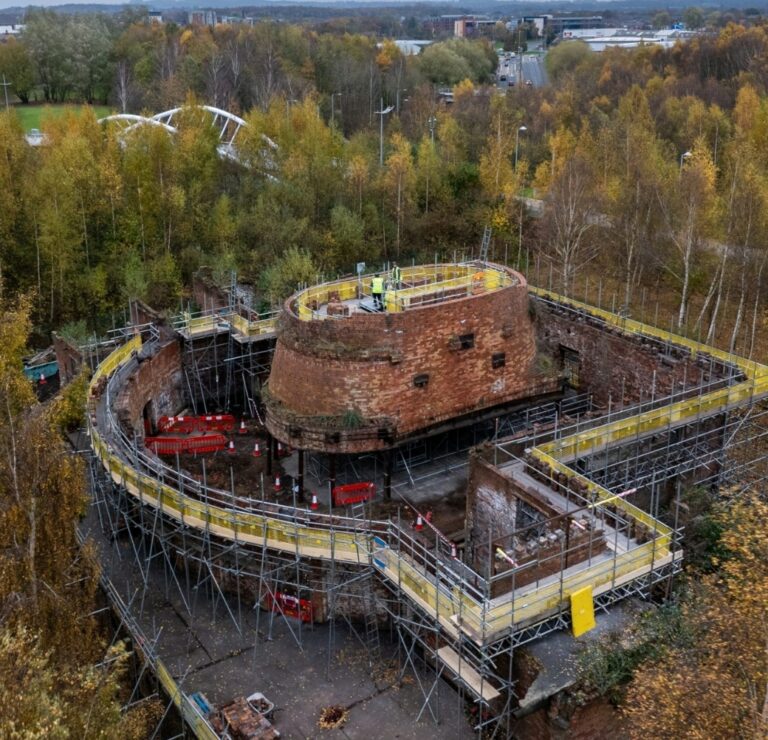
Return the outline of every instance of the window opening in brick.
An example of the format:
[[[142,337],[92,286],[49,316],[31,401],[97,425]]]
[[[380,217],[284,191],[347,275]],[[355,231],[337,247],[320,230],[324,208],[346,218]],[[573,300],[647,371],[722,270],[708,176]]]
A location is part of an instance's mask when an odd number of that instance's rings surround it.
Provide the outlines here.
[[[505,352],[492,353],[492,368],[497,369],[505,366],[506,362],[506,357]]]
[[[468,333],[470,334],[459,335],[459,341],[460,349],[465,350],[470,349],[474,347],[474,333]]]
[[[418,374],[414,376],[413,381],[414,386],[419,388],[423,388],[427,386],[429,381],[429,374],[424,373]]]

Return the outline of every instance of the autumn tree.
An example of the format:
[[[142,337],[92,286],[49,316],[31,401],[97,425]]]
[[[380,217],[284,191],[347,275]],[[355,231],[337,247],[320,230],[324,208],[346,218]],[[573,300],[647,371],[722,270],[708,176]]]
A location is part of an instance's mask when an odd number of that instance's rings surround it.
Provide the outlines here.
[[[113,736],[144,737],[157,717],[152,711],[120,714],[120,678],[126,664],[121,647],[108,651],[92,614],[99,573],[91,547],[80,548],[74,530],[87,505],[83,461],[68,450],[58,433],[64,398],[44,406],[39,405],[21,367],[30,324],[30,302],[25,298],[14,304],[0,296],[0,485],[0,676],[0,699],[5,707],[0,715],[0,735],[11,737]],[[81,408],[85,401],[82,394],[77,402]],[[102,661],[108,652],[109,662]]]
[[[593,238],[599,215],[594,186],[594,174],[588,161],[581,155],[568,156],[565,161],[557,170],[546,197],[542,248],[552,261],[554,269],[560,277],[560,286],[564,295],[570,295],[574,281],[579,271],[597,256],[597,245]]]
[[[762,497],[754,494],[721,511],[720,520],[723,531],[721,544],[726,556],[718,563],[719,569],[693,585],[683,607],[683,629],[661,657],[644,665],[636,672],[623,705],[633,737],[722,738],[731,737],[764,738],[768,732],[768,558],[766,530],[768,506]]]
[[[665,271],[679,284],[680,300],[677,315],[677,327],[683,327],[687,318],[693,277],[698,263],[710,239],[717,234],[719,200],[716,188],[716,171],[706,144],[701,138],[687,156],[682,155],[678,176],[669,176],[658,196],[671,249],[667,258],[661,258]]]
[[[385,163],[385,167],[382,177],[384,187],[396,225],[395,240],[395,256],[400,257],[402,234],[404,221],[413,204],[416,178],[410,143],[401,134],[396,134],[392,137],[391,144],[392,150]]]

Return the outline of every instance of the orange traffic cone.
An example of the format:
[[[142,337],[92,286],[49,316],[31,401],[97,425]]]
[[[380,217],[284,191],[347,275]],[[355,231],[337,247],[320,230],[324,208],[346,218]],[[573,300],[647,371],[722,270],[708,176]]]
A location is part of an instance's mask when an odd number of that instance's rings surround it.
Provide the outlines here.
[[[319,504],[316,493],[313,492],[313,493],[311,498],[310,509],[314,511],[319,509]]]
[[[254,442],[254,448],[252,454],[253,457],[260,457],[261,455],[260,447],[258,442]]]
[[[274,488],[275,492],[279,492],[283,489],[282,488],[281,480],[279,475],[275,476]]]
[[[45,373],[43,372],[41,372],[39,380],[39,384],[42,385],[48,384],[47,383],[47,381],[45,377]]]
[[[418,532],[418,531],[422,531],[424,528],[423,520],[421,515],[420,512],[417,516],[417,518],[414,526],[414,530]]]
[[[247,431],[245,420],[240,420],[239,434],[243,435],[247,434],[248,429]]]
[[[229,440],[227,451],[229,455],[234,455],[236,452],[233,440]]]
[[[278,458],[284,456],[284,448],[281,442],[279,440],[277,443],[277,448],[276,452]]]

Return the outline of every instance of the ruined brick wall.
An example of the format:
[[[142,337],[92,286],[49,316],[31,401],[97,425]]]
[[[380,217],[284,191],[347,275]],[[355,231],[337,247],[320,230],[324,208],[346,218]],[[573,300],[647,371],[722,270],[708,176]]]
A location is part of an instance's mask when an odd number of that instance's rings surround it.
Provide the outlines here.
[[[210,272],[203,269],[196,274],[193,278],[192,287],[192,295],[194,301],[200,309],[204,311],[221,309],[229,307],[229,298],[226,292],[217,286],[214,282]]]
[[[134,373],[128,377],[120,391],[115,402],[115,410],[119,421],[128,432],[141,437],[144,433],[143,415],[145,406],[149,403],[149,414],[152,425],[156,426],[158,418],[163,415],[174,415],[182,409],[184,402],[182,390],[181,356],[179,343],[174,340],[162,346],[151,358],[143,360]]]
[[[54,351],[56,358],[61,386],[66,384],[79,374],[83,361],[83,356],[79,348],[67,339],[53,332],[52,335]]]
[[[510,569],[510,565],[492,558],[497,544],[503,542],[507,551],[511,542],[509,535],[516,529],[518,501],[522,501],[542,513],[542,519],[554,520],[545,542],[537,542],[534,549],[526,548],[527,542],[520,542],[513,556],[518,565],[537,563],[511,578],[501,578],[494,583],[492,590],[493,597],[519,587],[529,584],[561,570],[563,565],[569,567],[598,554],[604,550],[606,545],[602,531],[584,530],[563,519],[556,519],[562,512],[530,491],[522,488],[491,463],[474,453],[470,459],[470,468],[466,501],[469,562],[476,571],[488,577],[489,563],[493,563],[491,575],[497,575]],[[566,549],[568,554],[566,563],[561,557]],[[569,529],[566,548],[566,525]]]
[[[561,347],[578,352],[580,388],[592,392],[597,403],[606,405],[610,394],[614,404],[620,404],[623,390],[625,405],[650,399],[655,375],[655,397],[668,395],[674,386],[679,391],[684,383],[692,386],[705,381],[711,364],[707,358],[692,359],[687,350],[664,346],[640,337],[624,334],[617,328],[606,327],[569,312],[555,309],[540,301],[534,301],[536,317],[535,326],[537,342],[541,351],[550,356],[559,370],[561,365]]]
[[[273,434],[294,445],[337,452],[380,448],[415,431],[470,412],[529,396],[558,384],[536,372],[536,346],[525,281],[521,278],[518,286],[394,314],[358,314],[339,320],[300,321],[286,304],[268,386],[268,426]],[[392,437],[388,444],[374,438],[355,444],[325,446],[321,437],[306,441],[289,434],[288,426],[311,427],[314,419],[320,427],[326,419],[340,418],[352,411],[367,425],[390,428]],[[473,334],[473,347],[462,350],[459,337]],[[504,352],[504,366],[493,367],[493,355]],[[417,376],[428,376],[422,388],[415,384]]]

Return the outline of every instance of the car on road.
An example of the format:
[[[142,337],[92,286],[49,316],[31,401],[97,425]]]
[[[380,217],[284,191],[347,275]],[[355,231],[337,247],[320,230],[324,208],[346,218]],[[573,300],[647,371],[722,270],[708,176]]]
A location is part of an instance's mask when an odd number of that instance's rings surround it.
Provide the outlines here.
[[[515,82],[514,78],[510,78],[508,82],[508,86],[511,87],[515,86]]]

